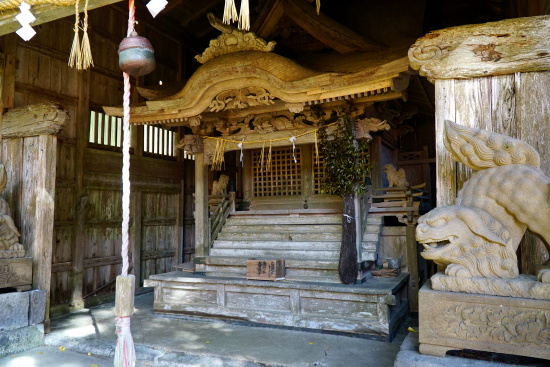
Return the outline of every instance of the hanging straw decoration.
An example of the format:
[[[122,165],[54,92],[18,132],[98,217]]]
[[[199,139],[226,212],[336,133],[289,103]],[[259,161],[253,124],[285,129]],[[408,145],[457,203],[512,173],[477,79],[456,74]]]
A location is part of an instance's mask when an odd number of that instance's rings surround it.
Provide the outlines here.
[[[79,16],[79,11],[78,9],[80,0],[76,0],[75,5],[75,20],[74,29],[75,35],[70,53],[68,65],[71,67],[76,67],[77,70],[80,70],[82,67],[82,60],[80,43],[79,32],[79,25],[80,21]]]
[[[250,19],[249,4],[249,0],[241,0],[241,4],[239,17],[238,28],[241,30],[247,30],[247,32],[250,28]]]
[[[270,140],[269,150],[267,160],[266,168],[266,172],[269,172],[271,168],[271,159],[272,147],[272,143]]]
[[[223,19],[223,23],[228,24],[229,24],[234,21],[238,21],[238,15],[235,4],[235,0],[225,0],[225,5]]]
[[[122,268],[121,275],[116,278],[116,301],[115,306],[117,343],[115,348],[114,367],[135,367],[136,356],[130,326],[130,318],[134,310],[135,279],[133,275],[128,275],[129,264],[128,253],[129,244],[130,194],[130,176],[129,172],[130,166],[130,97],[131,87],[129,74],[123,72],[124,84],[123,109],[124,109],[123,128],[123,150],[122,185],[122,209],[123,213],[122,228]],[[135,18],[135,11],[134,0],[129,0],[129,15],[127,36],[130,36],[134,30]]]
[[[86,69],[90,66],[94,66],[91,52],[91,48],[89,39],[88,34],[88,12],[87,14],[88,6],[88,0],[85,3],[84,14],[83,33],[81,51],[81,55],[82,69]]]
[[[213,158],[212,166],[212,170],[221,170],[224,163],[224,155],[226,142],[222,140],[217,140]]]
[[[316,0],[316,7],[317,15],[321,14],[320,13],[321,2],[320,0]]]
[[[260,171],[262,170],[263,166],[264,158],[265,142],[264,140],[263,144],[260,158]]]

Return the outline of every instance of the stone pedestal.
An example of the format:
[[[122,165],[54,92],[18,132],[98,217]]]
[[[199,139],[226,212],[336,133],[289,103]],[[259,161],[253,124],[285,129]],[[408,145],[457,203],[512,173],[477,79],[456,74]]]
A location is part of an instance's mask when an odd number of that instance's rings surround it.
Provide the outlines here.
[[[419,297],[420,353],[438,356],[444,356],[448,350],[468,349],[526,356],[545,359],[550,359],[550,301],[544,300],[451,292],[433,290],[429,280],[419,292]]]
[[[29,286],[32,284],[32,258],[0,258],[0,288]]]
[[[46,291],[42,290],[34,290],[27,292],[15,292],[0,294],[0,357],[11,354],[27,350],[42,345],[44,341],[44,325],[43,325],[46,307]]]

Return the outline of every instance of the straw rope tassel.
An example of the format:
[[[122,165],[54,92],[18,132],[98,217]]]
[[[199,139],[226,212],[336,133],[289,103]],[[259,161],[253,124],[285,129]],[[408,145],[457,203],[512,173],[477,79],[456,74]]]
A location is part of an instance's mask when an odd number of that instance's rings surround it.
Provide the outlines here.
[[[75,22],[74,29],[75,35],[70,53],[68,65],[71,67],[76,67],[79,71],[82,66],[82,61],[80,44],[79,31],[79,21],[80,23],[79,14],[79,0],[76,0],[75,5]]]
[[[266,168],[266,172],[269,172],[271,168],[271,159],[272,147],[272,143],[270,140],[269,150],[267,160]]]
[[[136,358],[133,340],[130,327],[130,317],[133,312],[133,301],[135,285],[135,280],[133,275],[128,276],[129,262],[128,255],[129,241],[130,195],[130,155],[129,151],[130,147],[130,94],[131,90],[130,77],[127,73],[123,73],[124,81],[124,89],[123,106],[124,110],[123,129],[123,156],[122,179],[122,209],[123,213],[122,228],[122,267],[121,276],[117,277],[117,301],[115,305],[117,342],[115,348],[114,367],[134,367]],[[134,29],[135,19],[135,13],[134,0],[129,0],[129,15],[127,36],[130,36]],[[119,280],[128,286],[124,287],[126,296],[121,296],[118,291]]]
[[[321,2],[320,0],[316,0],[316,7],[317,15],[321,14],[320,13]]]
[[[241,0],[241,4],[239,17],[238,28],[241,30],[247,30],[247,32],[250,28],[250,19],[249,4],[249,0]]]
[[[228,24],[229,24],[234,21],[238,21],[238,15],[235,4],[234,0],[225,0],[224,14],[223,17],[223,23]]]
[[[84,14],[83,33],[81,49],[81,55],[82,69],[86,69],[90,66],[94,66],[91,52],[91,48],[89,39],[88,34],[88,0],[85,3]]]
[[[260,158],[260,171],[262,170],[263,166],[264,158],[265,142],[264,140],[263,144]]]

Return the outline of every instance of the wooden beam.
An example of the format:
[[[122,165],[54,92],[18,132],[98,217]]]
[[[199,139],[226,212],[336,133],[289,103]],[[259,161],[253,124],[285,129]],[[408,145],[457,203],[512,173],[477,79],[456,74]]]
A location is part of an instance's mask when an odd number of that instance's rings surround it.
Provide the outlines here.
[[[70,119],[68,112],[61,106],[51,102],[21,107],[13,109],[3,116],[2,134],[5,139],[25,137],[40,135],[57,135]]]
[[[32,27],[68,16],[76,14],[74,6],[64,6],[42,5],[37,6],[32,6],[31,11],[37,20],[31,24]],[[21,27],[20,23],[14,17],[20,12],[18,8],[13,10],[7,11],[0,15],[0,36],[14,32]],[[119,0],[89,0],[88,6],[88,10],[90,10],[112,4],[121,1]],[[85,1],[80,1],[79,8],[80,12],[84,11]]]
[[[308,4],[304,1],[284,0],[285,16],[289,17],[294,23],[303,29],[315,38],[340,53],[347,53],[355,51],[371,52],[382,50],[385,46],[377,42],[367,39],[341,24],[335,21],[322,13],[317,15],[315,6]]]

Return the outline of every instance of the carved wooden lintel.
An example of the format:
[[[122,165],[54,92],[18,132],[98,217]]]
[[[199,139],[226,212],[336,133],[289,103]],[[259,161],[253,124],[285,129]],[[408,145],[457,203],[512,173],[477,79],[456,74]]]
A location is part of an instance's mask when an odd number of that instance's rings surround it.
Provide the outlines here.
[[[217,112],[232,109],[243,109],[251,106],[266,105],[273,104],[273,96],[268,91],[263,88],[257,87],[249,87],[245,88],[225,91],[217,95],[210,105],[210,112]]]
[[[431,32],[419,39],[409,50],[408,54],[411,67],[430,79],[448,79],[481,77],[495,75],[512,74],[516,72],[525,72],[550,70],[550,15],[533,17],[509,19],[497,22],[448,28]]]
[[[61,105],[50,102],[48,103],[36,104],[23,107],[15,108],[9,111],[3,116],[2,133],[4,139],[8,139],[17,138],[40,135],[57,135],[70,119],[68,112]]]

